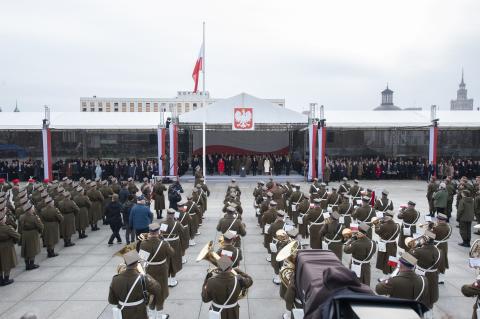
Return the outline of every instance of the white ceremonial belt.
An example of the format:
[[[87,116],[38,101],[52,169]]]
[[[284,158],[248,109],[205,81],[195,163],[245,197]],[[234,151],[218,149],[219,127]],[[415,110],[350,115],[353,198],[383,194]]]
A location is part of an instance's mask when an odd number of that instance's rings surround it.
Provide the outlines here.
[[[380,242],[385,243],[394,243],[398,240],[394,239],[390,240],[386,240],[380,239]]]
[[[435,272],[437,271],[436,267],[435,269],[425,269],[417,265],[416,268],[422,272],[426,273],[427,272]]]
[[[148,265],[160,265],[165,263],[166,261],[166,259],[164,259],[158,262],[147,262]]]
[[[358,264],[363,264],[370,263],[370,260],[371,258],[367,260],[363,260],[363,261],[356,259],[352,257],[352,259],[351,257],[353,263]]]
[[[324,225],[324,223],[310,223],[310,226],[317,225]]]
[[[403,222],[403,224],[402,222],[403,226],[409,226],[407,227],[416,226],[416,223],[408,224],[410,223]]]
[[[300,299],[296,298],[294,298],[294,301],[299,304],[303,304],[303,303]]]
[[[165,241],[174,241],[179,239],[179,236],[175,236],[177,237],[168,238],[164,238]]]
[[[198,213],[189,213],[190,216],[196,215]]]
[[[338,206],[338,204],[328,204],[328,207],[333,207]]]
[[[322,199],[324,198],[320,199],[320,201],[326,201],[328,199]]]
[[[435,240],[434,241],[435,246],[439,245],[439,244],[448,242],[448,239],[443,239],[445,240],[437,240],[439,241]]]
[[[340,242],[342,241],[341,239],[335,240],[331,240],[327,238],[324,238],[324,239],[327,244]]]
[[[220,305],[212,301],[212,305],[216,307],[216,308],[223,309],[227,309],[236,307],[238,304],[238,302],[236,302],[232,304],[228,305]]]
[[[132,307],[140,305],[145,302],[144,301],[142,298],[141,300],[140,300],[133,302],[125,302],[127,303],[120,301],[119,300],[119,305],[123,306],[124,307]]]

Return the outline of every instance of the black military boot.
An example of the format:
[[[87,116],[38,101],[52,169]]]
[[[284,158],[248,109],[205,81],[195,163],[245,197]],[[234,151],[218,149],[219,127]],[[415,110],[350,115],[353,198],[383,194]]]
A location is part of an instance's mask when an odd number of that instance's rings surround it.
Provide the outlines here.
[[[84,238],[82,236],[82,234],[81,230],[78,230],[78,238],[80,239]]]
[[[26,259],[25,258],[26,269],[25,267],[26,271],[28,271],[32,269],[30,264],[30,260]]]
[[[50,249],[47,250],[48,254],[47,257],[50,258],[52,258],[57,256],[59,255],[54,252],[54,248]]]
[[[161,219],[162,218],[160,212],[158,211],[156,211],[156,217],[157,219]]]
[[[8,275],[4,275],[3,281],[2,281],[1,285],[4,286],[8,285],[13,283],[14,281],[13,279],[9,279],[9,273]]]
[[[34,263],[34,259],[33,259],[31,260],[30,261],[31,269],[34,269],[39,268],[39,265],[38,265]]]
[[[82,230],[82,238],[86,238],[89,236],[85,234],[85,230]]]

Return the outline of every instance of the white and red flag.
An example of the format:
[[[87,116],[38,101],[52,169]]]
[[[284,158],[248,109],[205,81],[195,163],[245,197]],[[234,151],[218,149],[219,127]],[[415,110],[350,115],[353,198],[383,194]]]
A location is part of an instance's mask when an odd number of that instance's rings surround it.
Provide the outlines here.
[[[193,70],[192,77],[194,81],[194,88],[193,92],[196,93],[198,88],[198,82],[200,75],[200,71],[204,71],[204,43],[202,43],[198,57]]]
[[[397,267],[398,263],[398,258],[395,256],[389,256],[389,258],[387,264],[389,266],[393,268]]]

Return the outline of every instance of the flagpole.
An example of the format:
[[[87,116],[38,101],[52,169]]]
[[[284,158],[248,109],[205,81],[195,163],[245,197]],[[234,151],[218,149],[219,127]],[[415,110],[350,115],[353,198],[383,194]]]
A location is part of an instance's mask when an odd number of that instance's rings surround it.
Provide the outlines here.
[[[202,45],[203,49],[202,56],[203,54],[202,65],[202,76],[203,86],[202,101],[204,110],[203,111],[202,135],[202,168],[204,177],[206,178],[206,116],[205,89],[205,22],[203,22],[203,41]]]

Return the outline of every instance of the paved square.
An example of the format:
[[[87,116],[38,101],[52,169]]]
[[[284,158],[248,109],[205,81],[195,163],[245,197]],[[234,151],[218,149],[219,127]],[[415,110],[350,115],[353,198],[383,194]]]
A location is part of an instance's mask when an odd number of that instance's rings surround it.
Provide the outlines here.
[[[88,232],[89,237],[82,240],[75,239],[76,246],[67,248],[59,244],[56,250],[61,256],[47,260],[45,249],[37,259],[41,268],[25,273],[23,260],[20,259],[18,245],[17,250],[20,263],[12,273],[15,283],[9,286],[0,288],[0,319],[18,318],[27,311],[33,311],[41,318],[63,318],[68,319],[113,318],[107,300],[110,281],[122,259],[112,256],[122,245],[106,246],[110,231],[109,226],[102,226],[99,232]],[[272,283],[273,269],[265,260],[266,252],[262,244],[263,239],[257,226],[252,206],[253,200],[252,193],[255,183],[247,182],[238,179],[242,192],[242,205],[244,209],[244,221],[247,226],[247,235],[242,241],[244,257],[241,267],[254,278],[254,283],[245,299],[241,300],[240,318],[280,319],[286,306],[279,296],[279,288]],[[200,249],[210,240],[217,241],[216,225],[219,218],[227,184],[222,182],[208,182],[211,193],[208,204],[209,209],[200,231],[201,235],[196,238],[197,245],[187,251],[188,262],[178,275],[179,285],[170,290],[170,295],[165,305],[165,311],[170,314],[172,319],[184,319],[207,318],[209,305],[201,302],[200,291],[208,266],[207,262],[196,264],[194,260]],[[435,318],[470,318],[474,299],[463,297],[460,291],[461,285],[473,282],[476,272],[467,266],[468,249],[456,245],[461,240],[452,218],[453,234],[449,243],[449,254],[450,268],[447,272],[446,283],[440,286],[440,299],[435,308]],[[372,187],[378,191],[384,188],[388,189],[396,210],[400,204],[413,200],[417,202],[417,207],[424,215],[428,207],[425,195],[427,186],[426,182],[418,181],[361,181],[362,187]],[[372,285],[382,275],[372,265]],[[182,183],[186,192],[191,193],[192,183]],[[302,183],[302,191],[308,191],[308,184]],[[345,265],[349,260],[347,255],[344,260]]]

